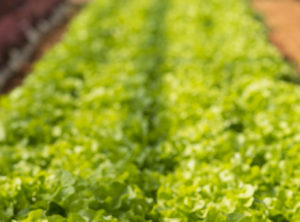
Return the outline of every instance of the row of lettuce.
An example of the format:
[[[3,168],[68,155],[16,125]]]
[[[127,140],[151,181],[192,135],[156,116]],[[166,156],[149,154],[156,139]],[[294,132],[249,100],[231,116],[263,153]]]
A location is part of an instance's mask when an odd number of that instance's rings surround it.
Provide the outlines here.
[[[294,72],[282,60],[274,48],[267,42],[264,27],[254,17],[249,5],[244,1],[228,0],[190,1],[172,0],[94,0],[74,21],[63,41],[51,51],[36,65],[34,73],[27,79],[24,85],[1,99],[0,128],[0,221],[129,221],[161,221],[165,222],[214,221],[223,222],[300,221],[299,191],[300,159],[300,124],[300,92],[297,86],[279,79]]]

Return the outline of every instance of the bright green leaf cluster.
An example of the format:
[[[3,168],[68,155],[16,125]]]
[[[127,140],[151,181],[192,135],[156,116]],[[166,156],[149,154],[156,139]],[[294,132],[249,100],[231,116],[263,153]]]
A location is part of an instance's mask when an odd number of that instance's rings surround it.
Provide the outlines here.
[[[181,222],[199,221],[208,222],[296,222],[300,220],[300,167],[300,102],[299,87],[283,80],[292,79],[293,71],[267,41],[264,27],[255,18],[248,4],[242,0],[95,0],[75,19],[63,41],[52,50],[36,65],[34,73],[27,78],[24,85],[1,99],[0,124],[0,221],[51,221],[60,222],[111,221],[138,222],[142,221]]]

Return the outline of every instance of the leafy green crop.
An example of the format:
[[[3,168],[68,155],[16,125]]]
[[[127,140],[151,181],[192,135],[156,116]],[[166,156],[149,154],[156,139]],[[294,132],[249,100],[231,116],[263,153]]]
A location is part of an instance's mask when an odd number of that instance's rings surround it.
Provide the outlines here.
[[[263,25],[256,20],[249,6],[242,0],[187,0],[95,0],[75,19],[63,41],[52,50],[37,64],[33,73],[26,80],[24,85],[0,100],[0,221],[53,221],[57,222],[106,221],[138,222],[143,221],[184,222],[196,221],[237,222],[277,222],[300,221],[300,155],[300,124],[300,92],[297,86],[281,80],[293,75],[293,71],[282,59],[275,49],[268,43]]]

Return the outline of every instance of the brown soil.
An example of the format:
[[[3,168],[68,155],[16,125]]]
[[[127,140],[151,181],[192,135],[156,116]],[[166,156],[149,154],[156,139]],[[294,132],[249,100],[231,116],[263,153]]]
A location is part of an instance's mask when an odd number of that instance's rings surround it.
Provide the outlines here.
[[[262,14],[267,25],[270,29],[269,37],[271,42],[278,47],[278,49],[282,52],[283,56],[294,63],[298,64],[297,67],[299,74],[300,72],[300,1],[296,0],[254,0],[253,5],[256,10]]]
[[[25,78],[32,70],[34,63],[38,61],[45,53],[61,40],[64,34],[67,30],[70,22],[75,15],[79,12],[83,5],[89,1],[91,0],[68,0],[68,2],[74,6],[71,12],[70,13],[63,22],[48,33],[44,36],[33,54],[26,64],[25,63],[22,69],[17,72],[14,76],[5,86],[1,91],[0,94],[5,94],[9,92],[14,88],[22,84],[22,83]]]
[[[43,38],[35,51],[29,60],[23,65],[22,69],[17,72],[12,79],[10,79],[3,89],[1,93],[7,93],[17,86],[21,85],[24,79],[32,70],[33,64],[43,56],[46,51],[53,47],[56,43],[60,41],[63,35],[63,34],[67,28],[70,18],[68,18],[65,22],[57,27],[49,33]]]

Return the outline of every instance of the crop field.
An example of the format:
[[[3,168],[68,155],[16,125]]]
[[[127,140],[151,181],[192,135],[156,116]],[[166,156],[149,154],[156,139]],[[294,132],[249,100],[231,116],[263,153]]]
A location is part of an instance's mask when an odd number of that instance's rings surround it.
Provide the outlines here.
[[[293,83],[294,71],[268,41],[265,27],[256,17],[247,0],[94,0],[75,19],[63,40],[36,64],[34,71],[25,81],[23,85],[0,99],[0,221],[49,222],[141,222],[145,221],[162,222],[300,222],[300,87]]]

